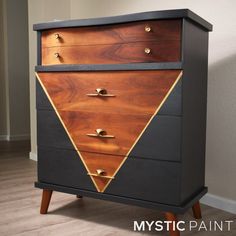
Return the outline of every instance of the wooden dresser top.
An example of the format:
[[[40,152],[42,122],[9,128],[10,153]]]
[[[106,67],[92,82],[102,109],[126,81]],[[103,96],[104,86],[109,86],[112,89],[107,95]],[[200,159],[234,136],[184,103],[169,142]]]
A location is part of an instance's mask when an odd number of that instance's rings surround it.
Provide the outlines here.
[[[136,13],[124,15],[107,17],[97,18],[93,18],[77,20],[55,21],[44,23],[34,24],[32,28],[36,31],[58,28],[76,27],[85,26],[107,25],[110,24],[124,23],[145,20],[151,20],[172,19],[176,19],[185,18],[190,20],[194,22],[208,31],[212,31],[212,25],[208,22],[193,12],[188,9],[178,9],[176,10],[153,11],[148,12]]]

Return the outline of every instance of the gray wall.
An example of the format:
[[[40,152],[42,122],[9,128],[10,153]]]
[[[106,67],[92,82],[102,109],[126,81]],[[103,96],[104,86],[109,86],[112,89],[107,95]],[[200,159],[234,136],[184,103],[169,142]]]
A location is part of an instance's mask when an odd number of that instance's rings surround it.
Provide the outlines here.
[[[114,15],[146,11],[182,8],[189,8],[204,18],[211,22],[214,26],[214,30],[210,35],[209,60],[208,106],[207,130],[206,183],[209,187],[209,192],[217,196],[226,198],[236,200],[236,190],[235,186],[236,174],[235,168],[236,164],[236,160],[235,156],[236,150],[236,127],[235,123],[236,113],[236,45],[236,16],[235,12],[236,6],[236,1],[232,0],[219,0],[214,4],[212,0],[181,0],[177,1],[167,0],[163,1],[157,0],[121,0],[117,1],[103,0],[73,0],[69,1],[61,1],[60,9],[58,8],[57,13],[63,8],[65,7],[66,11],[62,10],[61,11],[61,20],[65,17],[70,18],[84,18]],[[34,5],[35,1],[28,0],[31,7],[29,14],[31,17],[29,24],[31,29],[34,22],[33,18],[34,14],[38,14],[39,7]],[[46,11],[55,14],[53,2],[49,0],[45,3],[40,4],[40,11]],[[33,35],[30,31],[30,40],[31,54],[35,59],[36,45],[36,41],[32,41]],[[30,133],[35,141],[35,129],[35,120],[31,120],[31,124],[34,132]],[[31,112],[33,118],[35,112],[35,106],[31,106]],[[45,21],[49,19],[42,16],[36,20]],[[31,99],[33,102],[35,97],[34,90],[32,90]],[[35,150],[36,143],[32,143],[32,150]],[[33,63],[29,70],[34,71]],[[67,11],[70,6],[70,12]]]
[[[29,77],[28,43],[28,15],[27,0],[2,0],[3,7],[1,9],[3,12],[3,31],[4,39],[2,43],[4,49],[2,58],[4,61],[4,70],[1,74],[2,82],[5,85],[0,89],[4,90],[1,99],[1,110],[3,127],[6,127],[1,130],[1,135],[6,137],[11,140],[25,139],[29,138],[30,131],[29,98]]]

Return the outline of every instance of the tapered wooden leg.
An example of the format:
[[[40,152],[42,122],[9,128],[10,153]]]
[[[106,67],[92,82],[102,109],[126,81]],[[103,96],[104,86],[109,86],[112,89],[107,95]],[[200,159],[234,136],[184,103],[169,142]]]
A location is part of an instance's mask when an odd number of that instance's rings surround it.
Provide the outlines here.
[[[177,228],[175,227],[174,228],[174,223],[175,225],[176,226],[177,220],[177,219],[176,215],[170,212],[165,212],[164,215],[165,213],[165,217],[167,221],[171,221],[172,223],[170,224],[169,233],[170,231],[170,236],[180,236],[180,234],[179,230],[175,229]]]
[[[51,190],[43,189],[42,198],[41,203],[40,214],[47,214],[48,209],[52,194],[53,191]]]
[[[198,201],[192,206],[193,214],[195,219],[201,219],[202,217],[201,213],[201,209],[199,201]]]
[[[76,195],[76,196],[78,199],[82,199],[84,197],[80,195]]]

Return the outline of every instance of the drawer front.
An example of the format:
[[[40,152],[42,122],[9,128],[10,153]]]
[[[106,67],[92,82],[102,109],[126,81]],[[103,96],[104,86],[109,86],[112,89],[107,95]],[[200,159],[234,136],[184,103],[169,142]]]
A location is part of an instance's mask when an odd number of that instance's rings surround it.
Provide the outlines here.
[[[132,116],[128,114],[119,115],[118,118],[116,114],[102,113],[99,114],[87,112],[72,112],[63,116],[66,127],[67,126],[73,141],[78,150],[82,152],[83,151],[116,155],[125,156],[129,153],[129,156],[131,156],[161,160],[176,161],[181,161],[181,146],[180,142],[181,138],[181,117],[155,116],[146,129],[138,139],[140,133],[147,123],[148,117],[142,116]],[[54,111],[39,110],[37,114],[38,132],[38,146],[50,146],[59,148],[74,149],[63,127]],[[95,134],[95,129],[102,128],[110,135],[114,135],[114,138],[106,138],[87,136],[87,134]]]
[[[42,85],[43,85],[57,109],[65,111],[93,111],[102,112],[138,114],[154,114],[163,101],[171,97],[169,104],[162,112],[163,113],[167,112],[176,114],[180,113],[181,101],[181,85],[177,84],[181,76],[181,70],[160,70],[158,71],[127,71],[105,72],[64,72],[38,73],[38,76]],[[47,107],[41,98],[42,96],[42,90],[37,90],[38,99],[37,104],[43,108]],[[95,90],[100,88],[104,88],[107,94],[100,94]],[[175,86],[178,89],[175,91]]]
[[[60,47],[42,48],[42,65],[70,64],[115,64],[143,62],[175,62],[180,61],[180,48],[178,42],[171,40],[166,41],[152,41],[132,43],[113,44],[97,45],[88,45],[76,46]]]
[[[40,147],[38,150],[38,177],[40,182],[42,182],[93,191],[97,191],[119,196],[145,200],[149,201],[176,205],[180,204],[180,178],[181,164],[178,163],[138,159],[129,157],[126,160],[113,178],[108,178],[101,176],[94,175],[89,175],[85,167],[84,167],[79,155],[75,151],[67,150],[60,150],[49,148],[44,148]],[[96,157],[91,155],[91,158],[100,159],[105,158],[101,155]],[[109,156],[104,159],[106,162],[108,158],[115,159],[115,156]],[[92,165],[88,162],[89,169],[92,169]]]
[[[133,158],[128,158],[120,169],[115,177],[110,183],[106,189],[104,193],[126,197],[138,199],[172,205],[181,205],[180,196],[180,187],[181,165],[180,163],[166,162],[161,161],[145,160]]]
[[[157,41],[174,40],[180,43],[181,33],[181,20],[163,20],[161,21],[145,21],[130,23],[103,26],[89,27],[70,28],[47,30],[42,32],[42,47],[66,46],[79,45],[86,45],[109,44],[122,43],[126,42],[149,41]]]
[[[80,158],[76,151],[72,150],[66,150],[44,147],[38,147],[38,181],[42,182],[78,188],[87,190],[96,191],[96,189],[91,179],[92,178],[88,178],[87,171]]]

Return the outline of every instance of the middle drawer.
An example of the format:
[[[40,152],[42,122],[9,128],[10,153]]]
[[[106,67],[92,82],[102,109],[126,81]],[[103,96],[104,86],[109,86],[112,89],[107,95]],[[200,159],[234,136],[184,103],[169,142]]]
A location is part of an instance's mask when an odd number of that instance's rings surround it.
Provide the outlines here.
[[[144,115],[140,115],[120,114],[120,115],[109,113],[102,113],[98,114],[90,112],[67,112],[59,111],[65,125],[76,147],[80,151],[125,156],[128,154],[131,156],[161,160],[180,161],[181,159],[181,117],[173,116],[166,116],[158,115],[154,117],[147,127],[146,126],[150,116]],[[39,109],[37,118],[38,138],[38,145],[41,146],[53,147],[67,149],[74,149],[68,137],[55,112],[54,111],[40,110]],[[103,129],[106,133],[104,137],[97,135],[95,129]],[[146,127],[145,131],[142,134],[142,130]]]

